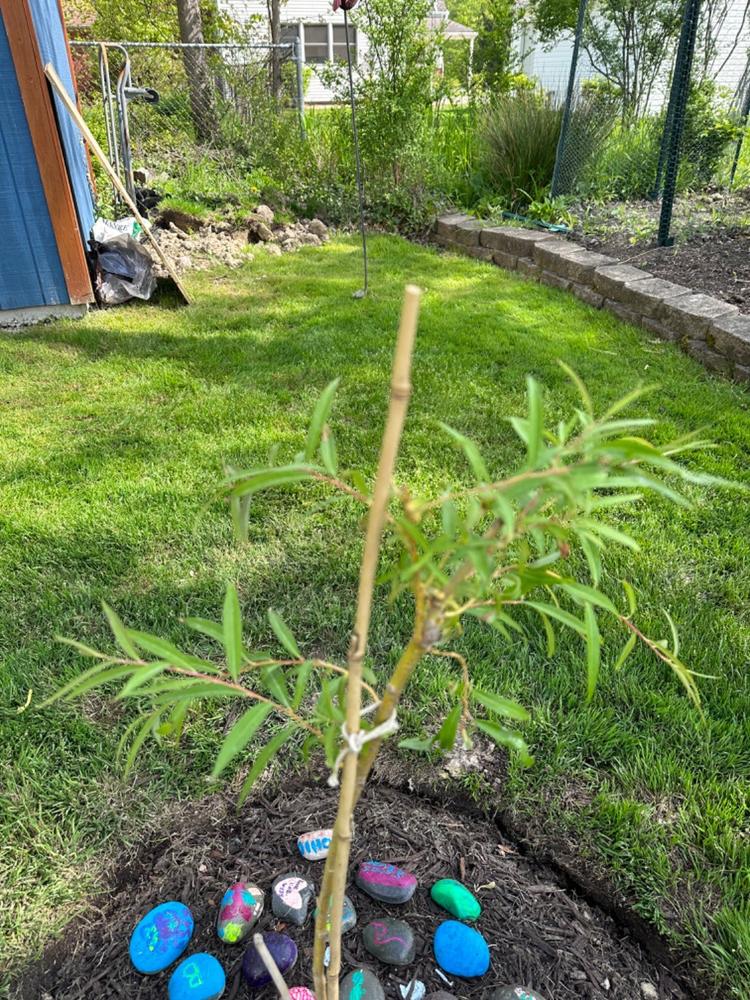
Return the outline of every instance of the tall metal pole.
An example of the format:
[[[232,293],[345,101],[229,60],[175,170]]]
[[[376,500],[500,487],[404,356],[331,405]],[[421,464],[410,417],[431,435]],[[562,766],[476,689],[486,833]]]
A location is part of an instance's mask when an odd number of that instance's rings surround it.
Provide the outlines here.
[[[303,65],[302,58],[302,48],[299,36],[294,39],[293,53],[296,64],[297,94],[297,104],[299,119],[301,137],[303,141],[307,138],[305,118]]]
[[[749,80],[744,97],[741,112],[740,123],[741,131],[736,146],[729,178],[728,189],[731,190],[733,186],[748,123],[748,117],[750,117],[750,82]]]
[[[565,152],[570,125],[572,104],[581,42],[584,26],[588,0],[579,0],[578,15],[572,54],[565,102],[557,148],[550,193],[553,198],[562,193],[561,186],[562,163]]]
[[[674,62],[670,92],[661,140],[655,180],[651,195],[652,200],[658,199],[666,163],[669,141],[673,127],[676,96],[678,92],[674,85],[680,63],[680,55],[683,51],[686,44],[690,26],[686,8],[683,16],[677,53]]]
[[[356,179],[358,193],[360,226],[363,254],[364,285],[362,289],[354,293],[354,297],[363,298],[368,292],[368,265],[363,183],[356,114],[354,87],[349,32],[347,7],[343,8],[348,71],[351,110]]]
[[[657,240],[658,246],[670,246],[675,241],[670,236],[671,221],[679,167],[681,142],[683,134],[694,52],[701,4],[701,0],[687,0],[684,14],[685,22],[685,30],[681,33],[672,85],[673,97],[673,120],[666,152],[664,187]]]

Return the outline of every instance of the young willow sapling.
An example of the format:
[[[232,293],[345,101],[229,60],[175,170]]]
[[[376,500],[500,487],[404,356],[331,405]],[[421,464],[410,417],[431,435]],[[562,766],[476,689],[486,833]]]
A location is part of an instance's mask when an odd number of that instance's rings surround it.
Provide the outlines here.
[[[238,798],[243,802],[257,779],[290,740],[306,751],[320,746],[340,792],[334,838],[324,871],[316,921],[313,970],[318,1000],[337,1000],[341,960],[341,917],[354,811],[385,736],[394,729],[399,702],[418,665],[436,655],[456,663],[455,703],[435,733],[403,739],[400,746],[423,751],[450,750],[459,739],[468,746],[477,731],[531,763],[530,749],[514,724],[528,720],[526,708],[496,692],[476,686],[468,659],[452,645],[470,618],[510,639],[514,633],[535,640],[534,618],[542,622],[548,657],[554,655],[559,629],[584,646],[586,698],[594,697],[601,664],[600,616],[611,616],[627,635],[612,669],[620,670],[639,640],[671,669],[697,707],[699,701],[694,674],[679,659],[675,627],[671,642],[651,639],[635,624],[636,602],[633,587],[623,582],[622,609],[603,576],[602,559],[610,545],[636,549],[638,544],[608,515],[638,503],[646,490],[686,505],[674,482],[717,483],[715,478],[693,472],[674,461],[676,455],[705,446],[693,436],[660,446],[644,437],[653,421],[622,415],[642,394],[638,389],[597,415],[581,379],[566,368],[581,401],[569,418],[551,426],[545,418],[542,390],[532,377],[527,378],[527,415],[509,419],[521,445],[518,470],[504,477],[491,470],[476,444],[455,429],[440,425],[466,457],[470,482],[425,497],[392,479],[410,395],[410,370],[419,292],[407,287],[393,368],[389,410],[374,484],[360,471],[341,470],[329,421],[338,382],[326,387],[314,410],[303,449],[289,463],[230,471],[224,483],[238,537],[246,541],[253,497],[261,491],[289,489],[303,483],[321,483],[368,513],[353,632],[346,666],[304,653],[287,623],[271,609],[267,620],[281,653],[247,647],[236,586],[227,586],[221,622],[188,617],[186,625],[217,643],[217,660],[201,658],[165,639],[125,626],[112,608],[104,608],[120,651],[106,654],[74,642],[74,646],[97,662],[49,699],[72,698],[112,681],[123,684],[116,697],[135,702],[140,712],[123,733],[120,747],[128,770],[147,739],[178,739],[189,715],[210,699],[233,699],[248,705],[224,738],[212,771],[216,778],[252,745],[252,762]],[[364,663],[377,568],[393,599],[408,590],[413,610],[411,633],[389,677]],[[329,969],[324,968],[324,950],[330,942]],[[269,733],[262,746],[256,742],[263,728]],[[386,556],[381,556],[381,536],[387,537]]]

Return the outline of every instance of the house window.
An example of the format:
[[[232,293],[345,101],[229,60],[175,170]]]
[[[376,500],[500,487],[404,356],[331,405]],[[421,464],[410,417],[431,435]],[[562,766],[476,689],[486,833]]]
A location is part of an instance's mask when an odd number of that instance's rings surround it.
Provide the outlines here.
[[[346,40],[345,29],[343,25],[333,25],[333,58],[334,62],[341,62],[345,63],[347,61],[346,48]],[[352,63],[356,66],[357,58],[357,45],[356,28],[349,26],[349,35]]]
[[[279,40],[281,44],[294,44],[299,36],[299,24],[282,24],[280,38]]]
[[[324,24],[304,24],[304,55],[306,63],[321,64],[329,61],[328,26]]]

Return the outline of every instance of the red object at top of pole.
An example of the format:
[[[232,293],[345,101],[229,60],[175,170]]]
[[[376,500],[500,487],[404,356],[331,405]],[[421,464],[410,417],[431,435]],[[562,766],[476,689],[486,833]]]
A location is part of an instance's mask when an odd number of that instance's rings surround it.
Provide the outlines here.
[[[334,12],[340,9],[347,11],[352,10],[355,6],[358,0],[332,0],[332,7]]]

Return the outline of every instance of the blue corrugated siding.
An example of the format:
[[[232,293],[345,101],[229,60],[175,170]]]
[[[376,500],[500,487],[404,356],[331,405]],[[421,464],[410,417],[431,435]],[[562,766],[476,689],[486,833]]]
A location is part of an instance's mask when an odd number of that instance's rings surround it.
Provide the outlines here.
[[[26,118],[3,19],[0,15],[0,310],[69,303],[69,297]]]
[[[83,239],[87,239],[94,221],[94,207],[88,175],[88,163],[84,145],[79,131],[59,98],[54,95],[59,128]],[[29,0],[43,63],[51,62],[72,98],[75,92],[70,68],[70,64],[57,0]]]

